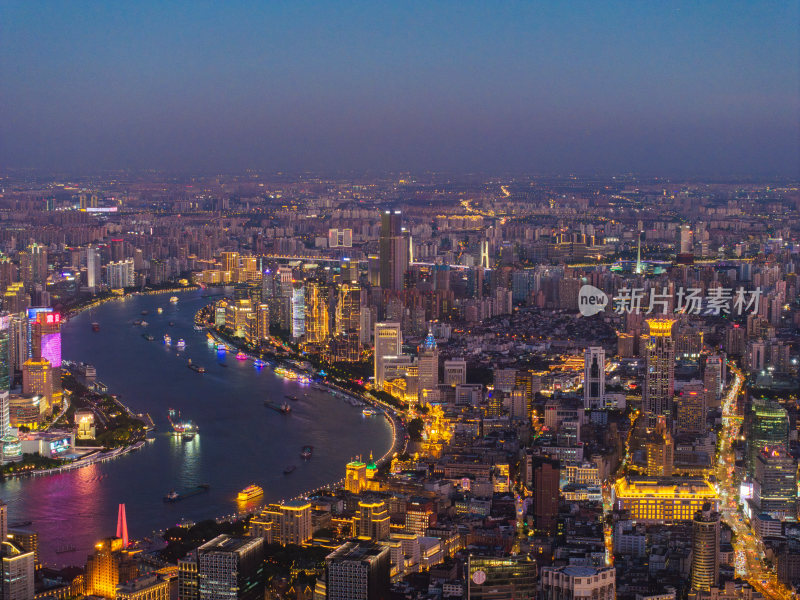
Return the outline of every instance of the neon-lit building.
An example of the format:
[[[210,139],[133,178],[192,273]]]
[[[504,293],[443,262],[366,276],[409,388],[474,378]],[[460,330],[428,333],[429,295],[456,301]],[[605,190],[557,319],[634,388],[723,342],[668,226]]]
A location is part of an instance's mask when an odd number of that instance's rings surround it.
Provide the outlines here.
[[[366,488],[367,483],[366,464],[360,461],[351,461],[346,466],[345,489],[351,493],[358,494]]]
[[[38,359],[42,358],[48,360],[53,368],[60,368],[62,360],[61,349],[61,315],[57,313],[47,312],[36,312],[36,319],[32,325],[32,357]]]
[[[656,524],[677,521],[692,521],[696,512],[702,509],[704,503],[709,503],[713,510],[717,510],[717,494],[713,487],[707,480],[700,478],[629,476],[618,479],[612,489],[614,506],[618,509],[628,511],[631,520]]]
[[[675,342],[672,336],[672,329],[675,321],[671,319],[648,319],[649,334],[646,339],[646,365],[645,384],[643,392],[643,405],[648,427],[655,427],[659,415],[666,417],[668,424],[671,428],[673,418],[672,414],[674,390]]]

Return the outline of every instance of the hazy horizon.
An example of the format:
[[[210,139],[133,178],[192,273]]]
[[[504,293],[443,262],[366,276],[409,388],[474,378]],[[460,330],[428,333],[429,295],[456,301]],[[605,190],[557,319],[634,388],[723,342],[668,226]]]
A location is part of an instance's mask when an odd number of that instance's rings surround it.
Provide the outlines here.
[[[134,4],[30,2],[0,4],[0,111],[0,168],[93,172],[130,169],[201,173],[257,171],[328,172],[454,172],[620,174],[630,172],[671,177],[797,177],[800,173],[800,12],[796,4],[708,2],[698,6],[687,2],[546,5],[538,3],[412,3],[377,5],[369,3],[186,3],[167,6],[145,1]]]

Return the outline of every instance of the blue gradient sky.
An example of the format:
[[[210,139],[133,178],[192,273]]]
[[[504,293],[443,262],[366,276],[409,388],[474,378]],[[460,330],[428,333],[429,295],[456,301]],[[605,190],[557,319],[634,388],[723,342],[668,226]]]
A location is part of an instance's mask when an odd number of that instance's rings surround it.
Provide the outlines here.
[[[103,168],[161,168],[186,170],[427,169],[547,172],[634,172],[669,175],[800,175],[800,13],[797,2],[429,2],[137,2],[0,2],[0,166],[93,170]]]

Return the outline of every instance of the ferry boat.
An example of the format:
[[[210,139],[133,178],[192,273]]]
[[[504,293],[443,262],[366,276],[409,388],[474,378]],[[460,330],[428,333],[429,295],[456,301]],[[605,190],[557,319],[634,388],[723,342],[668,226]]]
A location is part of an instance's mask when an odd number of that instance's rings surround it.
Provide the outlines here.
[[[179,339],[176,345],[176,346],[178,350],[182,350],[185,349],[186,344],[184,340],[183,339]]]
[[[291,411],[291,407],[288,403],[284,402],[281,404],[276,403],[269,400],[264,400],[264,405],[280,413],[285,414],[289,414]]]
[[[162,307],[158,307],[157,312],[158,314],[162,314],[163,313],[163,309]]]
[[[245,360],[247,359],[247,355],[241,351],[236,354],[236,359],[239,360]]]
[[[256,359],[254,362],[254,367],[258,368],[262,368],[264,367],[266,363],[262,360],[260,359]]]
[[[190,441],[194,440],[195,436],[195,432],[193,430],[187,429],[181,433],[181,437],[182,441]]]
[[[295,465],[291,465],[284,469],[284,475],[287,475],[292,473],[296,470],[296,466]]]
[[[218,342],[217,347],[218,352],[223,352],[227,351],[227,348],[225,344],[223,343],[219,343]]]
[[[154,341],[155,339],[155,337],[153,335],[149,334],[143,334],[142,337],[148,341]]]
[[[194,488],[180,492],[172,490],[166,495],[164,496],[163,501],[169,503],[174,503],[189,497],[201,494],[209,490],[209,484],[200,484]]]
[[[371,408],[365,408],[362,410],[362,414],[367,417],[376,415],[377,411]]]
[[[98,332],[100,329],[100,324],[96,322],[92,322],[94,323],[91,323],[91,327],[94,332]]]
[[[178,303],[179,299],[177,296],[172,296],[169,300],[170,303],[174,304]]]
[[[315,447],[308,445],[305,446],[304,445],[300,456],[305,460],[307,460],[311,458],[313,454],[313,448]]]
[[[237,500],[242,501],[247,501],[263,496],[264,492],[260,486],[252,484],[245,488],[245,489],[238,493]]]
[[[205,367],[199,365],[193,364],[190,361],[187,367],[198,373],[205,373],[206,371]]]
[[[170,346],[172,341],[170,336],[168,335],[170,334],[165,334],[163,338],[164,344]]]
[[[147,321],[143,320],[140,323],[141,326],[144,327],[148,326],[150,324]]]

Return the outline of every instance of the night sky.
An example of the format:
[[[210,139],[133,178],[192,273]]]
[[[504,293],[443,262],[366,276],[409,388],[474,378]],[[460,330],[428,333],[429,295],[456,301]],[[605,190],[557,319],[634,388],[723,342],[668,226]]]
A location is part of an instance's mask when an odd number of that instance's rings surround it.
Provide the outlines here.
[[[84,171],[113,168],[152,168],[198,172],[262,170],[432,170],[585,174],[634,172],[670,176],[800,176],[800,11],[798,2],[672,1],[508,2],[196,2],[45,2],[0,0],[0,168],[11,167]]]

